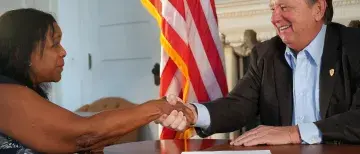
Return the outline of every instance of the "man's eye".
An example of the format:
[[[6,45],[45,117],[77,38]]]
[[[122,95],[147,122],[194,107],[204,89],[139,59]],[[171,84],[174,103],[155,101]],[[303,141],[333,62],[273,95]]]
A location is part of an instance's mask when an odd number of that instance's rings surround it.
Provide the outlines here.
[[[283,11],[287,11],[289,9],[285,6],[280,6],[281,10]]]

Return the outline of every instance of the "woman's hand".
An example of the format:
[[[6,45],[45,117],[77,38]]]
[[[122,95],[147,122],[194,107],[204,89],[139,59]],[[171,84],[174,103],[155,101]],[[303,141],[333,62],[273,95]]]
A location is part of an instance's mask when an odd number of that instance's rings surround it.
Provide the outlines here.
[[[162,116],[156,121],[163,121],[160,119],[165,118],[169,115],[172,114],[174,114],[176,111],[176,114],[180,114],[185,116],[185,122],[186,120],[188,124],[193,124],[195,117],[193,111],[180,100],[182,99],[173,98],[169,97],[165,97],[163,98],[149,101],[148,103],[150,103],[156,106],[160,111]]]

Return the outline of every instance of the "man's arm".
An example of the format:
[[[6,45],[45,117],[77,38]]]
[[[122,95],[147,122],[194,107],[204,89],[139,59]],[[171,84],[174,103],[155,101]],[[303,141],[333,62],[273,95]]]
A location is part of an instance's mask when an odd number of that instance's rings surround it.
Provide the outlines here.
[[[324,142],[331,141],[338,141],[348,143],[360,143],[360,124],[359,120],[360,116],[360,88],[358,85],[356,93],[353,96],[352,105],[352,109],[344,113],[338,114],[322,120],[315,122],[316,125],[320,130],[322,134],[322,138]]]
[[[210,124],[207,129],[201,128],[196,128],[197,132],[199,136],[204,137],[217,133],[229,132],[237,130],[241,128],[246,125],[248,121],[255,117],[258,111],[258,103],[261,83],[262,69],[263,61],[258,59],[258,54],[255,47],[250,57],[250,65],[247,72],[244,76],[237,84],[227,97],[220,98],[211,102],[202,104],[206,107],[210,116]],[[205,119],[201,117],[205,115],[198,115],[198,120]]]
[[[262,70],[264,62],[258,57],[257,47],[254,47],[250,59],[250,65],[247,72],[244,77],[243,77],[229,94],[228,96],[206,103],[202,104],[194,104],[195,106],[187,104],[187,105],[193,112],[195,121],[191,122],[195,124],[195,128],[197,132],[200,137],[206,137],[216,133],[228,132],[233,131],[239,129],[245,125],[250,120],[255,117],[258,112],[258,103],[260,94]],[[182,131],[186,129],[189,125],[183,126],[183,115],[173,111],[170,115],[163,115],[162,118],[158,119],[157,122],[162,124],[164,127],[168,127],[178,131]],[[265,51],[267,46],[263,46],[263,50],[258,51]]]
[[[350,89],[354,89],[351,95],[351,106],[350,110],[344,113],[338,114],[322,120],[315,122],[316,126],[320,129],[323,137],[322,138],[325,143],[328,141],[338,141],[348,143],[360,143],[360,124],[359,120],[360,116],[360,65],[359,52],[360,50],[359,45],[360,33],[360,29],[348,28],[344,28],[342,32],[343,48],[343,53],[342,58],[343,63],[347,63],[348,67],[349,75],[351,75],[350,79],[344,79],[350,81],[349,86],[354,86]],[[343,66],[346,67],[346,65]]]
[[[314,123],[303,123],[298,125],[299,133],[299,134],[301,138],[302,143],[311,144],[318,144],[322,142],[322,136],[320,131]]]

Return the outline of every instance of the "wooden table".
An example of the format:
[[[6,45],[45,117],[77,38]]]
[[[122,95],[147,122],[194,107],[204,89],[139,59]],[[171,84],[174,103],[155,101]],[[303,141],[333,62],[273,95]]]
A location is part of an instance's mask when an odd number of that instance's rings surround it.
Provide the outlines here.
[[[192,140],[165,140],[149,141],[135,142],[116,145],[109,146],[104,149],[104,154],[113,154],[117,153],[132,154],[180,154],[184,151],[213,151],[234,150],[238,151],[245,150],[270,150],[272,154],[360,154],[360,145],[290,145],[268,146],[256,146],[252,147],[234,146],[229,145],[230,140],[213,140],[209,139],[197,140],[190,139]]]

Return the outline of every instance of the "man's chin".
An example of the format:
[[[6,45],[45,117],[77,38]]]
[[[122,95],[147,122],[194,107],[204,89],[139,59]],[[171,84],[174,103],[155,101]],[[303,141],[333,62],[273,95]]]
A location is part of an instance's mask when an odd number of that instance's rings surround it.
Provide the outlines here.
[[[289,47],[291,47],[291,44],[293,44],[293,41],[290,41],[292,40],[287,37],[281,37],[282,42],[288,46]]]

